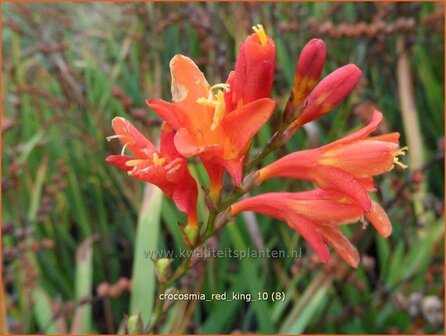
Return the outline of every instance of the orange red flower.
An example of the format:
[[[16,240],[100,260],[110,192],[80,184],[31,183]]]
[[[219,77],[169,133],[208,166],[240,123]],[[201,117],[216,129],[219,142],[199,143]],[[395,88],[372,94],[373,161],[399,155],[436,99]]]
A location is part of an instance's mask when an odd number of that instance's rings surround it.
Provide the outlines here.
[[[385,212],[377,203],[373,202],[371,212],[366,212],[360,207],[353,203],[341,193],[317,189],[311,191],[295,193],[285,192],[279,192],[267,193],[245,199],[238,202],[231,206],[230,210],[232,217],[244,211],[253,211],[276,218],[287,223],[293,229],[300,233],[317,254],[322,262],[328,262],[330,255],[325,243],[329,244],[343,259],[353,267],[357,267],[359,260],[359,252],[342,233],[339,227],[346,224],[354,223],[366,216],[369,221],[373,224],[380,234],[386,237],[390,234],[392,229],[390,221]]]
[[[111,155],[107,157],[106,161],[126,172],[131,176],[143,181],[156,185],[170,198],[174,201],[179,210],[187,214],[188,222],[189,227],[197,227],[197,216],[196,207],[198,192],[196,182],[189,172],[186,161],[177,151],[173,142],[174,136],[174,132],[168,125],[164,123],[161,130],[160,151],[146,138],[127,120],[120,117],[115,117],[112,122],[112,126],[116,134],[107,139],[118,138],[124,146],[121,155]],[[124,155],[126,149],[132,152],[134,156]]]
[[[398,143],[399,133],[392,133],[374,137],[368,137],[376,128],[382,119],[382,114],[375,110],[370,123],[358,131],[339,140],[319,148],[300,151],[287,155],[259,171],[259,182],[274,177],[280,177],[309,180],[315,182],[322,189],[341,192],[353,202],[360,206],[367,212],[372,211],[372,203],[368,195],[368,191],[373,190],[373,182],[372,177],[389,171],[396,165],[406,167],[398,159],[398,155],[404,155],[405,148],[400,148]]]
[[[271,93],[273,83],[275,66],[275,45],[273,40],[266,33],[261,24],[253,27],[255,32],[246,38],[240,47],[236,61],[235,70],[229,76],[227,82],[230,86],[228,91],[225,94],[225,101],[227,110],[231,111],[241,106],[262,98],[269,97]]]
[[[159,99],[146,100],[147,104],[164,120],[159,150],[124,118],[114,118],[112,125],[117,135],[108,138],[119,138],[124,145],[121,155],[110,155],[106,160],[137,179],[157,185],[188,216],[188,225],[183,231],[192,246],[199,241],[200,232],[197,222],[197,185],[187,168],[186,158],[198,156],[204,166],[210,179],[210,195],[215,207],[226,207],[227,203],[217,203],[221,195],[223,173],[227,171],[237,186],[241,186],[244,159],[250,148],[253,137],[268,120],[275,109],[276,102],[269,98],[273,85],[275,61],[275,45],[261,25],[256,25],[253,33],[241,44],[235,67],[224,83],[209,85],[204,75],[191,59],[182,55],[175,55],[170,62],[172,102]],[[339,226],[367,218],[382,236],[387,237],[392,231],[391,223],[383,208],[369,197],[369,192],[375,190],[373,177],[391,170],[396,165],[406,167],[397,159],[407,148],[398,146],[399,132],[370,137],[382,119],[382,113],[374,111],[370,123],[352,134],[319,148],[300,151],[287,155],[246,178],[240,191],[244,192],[270,178],[280,177],[307,180],[316,183],[320,189],[297,193],[274,192],[251,197],[229,206],[232,217],[243,211],[254,211],[277,218],[299,232],[324,262],[329,260],[328,244],[353,267],[357,267],[359,260],[358,251],[342,233]],[[325,43],[314,38],[303,49],[295,69],[293,90],[283,115],[284,122],[270,142],[265,155],[284,143],[301,126],[320,117],[335,107],[350,93],[360,80],[361,72],[354,64],[348,64],[332,72],[318,83],[326,58]],[[212,233],[213,222],[202,231]],[[134,156],[124,155],[125,149],[130,150]],[[264,157],[259,155],[258,161]]]
[[[172,103],[157,99],[148,100],[147,104],[177,132],[174,140],[176,148],[181,155],[188,157],[199,155],[209,175],[211,184],[211,195],[217,196],[221,190],[223,173],[225,169],[232,177],[237,185],[240,185],[242,177],[242,164],[252,138],[270,117],[274,110],[275,104],[274,100],[266,97],[270,95],[274,69],[274,45],[272,41],[265,33],[263,29],[259,29],[256,33],[248,37],[242,45],[235,71],[230,76],[227,83],[210,86],[206,80],[203,74],[190,58],[177,54],[170,62],[172,81],[171,91],[172,95]]]

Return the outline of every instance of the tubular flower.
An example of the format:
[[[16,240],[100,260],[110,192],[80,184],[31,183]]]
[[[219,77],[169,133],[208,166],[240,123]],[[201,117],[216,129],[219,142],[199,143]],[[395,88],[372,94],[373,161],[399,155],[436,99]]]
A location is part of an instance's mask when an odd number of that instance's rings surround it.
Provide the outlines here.
[[[368,137],[375,130],[382,119],[382,114],[375,110],[369,124],[356,132],[334,142],[319,148],[301,151],[289,154],[259,171],[258,179],[262,181],[274,177],[281,177],[310,180],[316,183],[321,189],[337,191],[343,194],[367,212],[373,211],[373,205],[368,195],[368,191],[373,189],[373,182],[372,177],[389,171],[396,165],[407,167],[398,160],[398,155],[403,155],[407,147],[400,148],[398,143],[399,133],[392,133],[374,137]]]
[[[302,86],[296,83],[293,89],[293,96],[291,106],[288,106],[284,117],[285,121],[293,121],[290,126],[289,131],[292,135],[298,129],[305,124],[320,117],[334,108],[347,97],[359,81],[362,73],[360,69],[355,64],[349,64],[337,69],[328,75],[313,88],[314,82],[310,81]],[[308,76],[316,77],[319,70],[316,66],[316,70],[309,72]],[[322,64],[322,55],[319,55],[319,59],[316,64],[319,68]],[[322,53],[322,49],[317,51]],[[295,71],[299,72],[299,68]]]
[[[359,254],[357,250],[343,234],[339,228],[341,225],[354,223],[363,218],[364,210],[352,203],[340,193],[317,189],[311,191],[295,193],[283,192],[261,194],[238,202],[231,206],[230,210],[232,217],[243,211],[253,211],[276,218],[287,223],[293,229],[300,233],[317,254],[322,262],[328,262],[330,255],[325,243],[329,244],[347,263],[356,268],[359,262]],[[391,233],[391,224],[386,214],[378,204],[374,203],[373,211],[365,214],[382,235],[386,237]]]
[[[294,82],[292,92],[284,112],[283,119],[286,123],[288,123],[296,119],[297,115],[302,104],[317,84],[324,66],[326,57],[326,50],[325,43],[319,39],[312,39],[304,46],[297,62],[294,77]]]
[[[225,93],[225,99],[226,107],[229,111],[233,110],[238,106],[244,105],[259,99],[269,97],[271,93],[274,78],[275,58],[275,46],[274,42],[266,33],[262,25],[253,26],[255,32],[246,38],[240,47],[235,67],[235,71],[231,72],[227,82],[230,86],[229,90]]]
[[[317,84],[324,66],[326,58],[326,50],[325,43],[319,39],[312,39],[306,44],[301,53],[298,60],[294,76],[294,80],[292,100],[293,106],[300,106]]]
[[[121,155],[111,155],[107,157],[106,161],[126,172],[130,175],[138,179],[158,186],[166,195],[174,201],[178,209],[186,214],[188,219],[188,225],[191,227],[197,227],[197,218],[196,207],[198,191],[196,182],[189,172],[186,161],[177,151],[174,145],[174,131],[164,122],[161,130],[160,151],[147,139],[127,120],[120,117],[115,117],[111,123],[116,135],[106,138],[110,140],[114,138],[118,138],[124,146]],[[126,149],[132,152],[134,156],[130,156],[123,154]]]
[[[173,102],[169,103],[158,99],[147,100],[147,104],[177,132],[174,140],[176,148],[181,155],[188,157],[199,155],[208,173],[211,183],[211,195],[217,195],[221,189],[223,173],[225,169],[233,178],[236,184],[240,185],[242,177],[242,164],[252,138],[265,123],[274,111],[275,103],[272,99],[266,98],[271,89],[259,84],[265,84],[265,78],[269,78],[269,72],[265,67],[273,69],[275,59],[270,56],[273,45],[271,40],[261,28],[261,33],[252,34],[242,46],[243,54],[243,60],[237,62],[244,64],[236,69],[229,78],[228,83],[209,86],[203,74],[191,59],[181,55],[177,55],[171,60],[170,65],[172,80],[171,92]],[[239,88],[241,80],[247,81],[250,77],[257,81]],[[261,50],[266,47],[267,51],[257,54],[255,50]],[[230,92],[234,98],[228,104]]]

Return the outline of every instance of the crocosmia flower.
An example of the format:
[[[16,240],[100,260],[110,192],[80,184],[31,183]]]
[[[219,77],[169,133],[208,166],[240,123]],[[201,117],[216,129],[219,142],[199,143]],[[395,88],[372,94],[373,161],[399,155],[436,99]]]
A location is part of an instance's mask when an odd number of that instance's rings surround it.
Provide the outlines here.
[[[377,204],[373,202],[373,211],[369,213],[364,212],[362,208],[353,203],[340,193],[317,189],[311,191],[294,193],[286,192],[279,192],[267,193],[245,199],[231,206],[230,210],[232,217],[243,211],[253,211],[276,218],[287,223],[293,229],[300,233],[318,255],[321,261],[328,262],[330,255],[326,243],[333,247],[336,252],[351,266],[357,267],[359,260],[358,251],[342,233],[339,227],[345,224],[355,223],[365,216],[377,229],[379,233],[386,237],[391,233],[392,228],[389,220],[383,209]]]
[[[271,93],[273,83],[275,66],[275,45],[273,40],[266,33],[262,25],[258,25],[253,28],[256,32],[247,37],[240,47],[236,62],[235,69],[230,75],[227,81],[230,85],[229,89],[225,94],[225,98],[226,108],[231,111],[237,107],[254,101],[262,98],[269,97]]]
[[[302,50],[297,63],[294,76],[294,80],[292,102],[293,106],[300,106],[317,84],[324,66],[326,58],[326,50],[325,43],[319,39],[313,39],[308,42]]]
[[[131,176],[143,181],[156,185],[170,198],[174,201],[178,209],[186,214],[188,219],[188,226],[193,227],[197,227],[197,218],[196,207],[198,191],[196,182],[189,172],[186,161],[177,151],[174,145],[174,131],[168,125],[164,123],[161,130],[160,150],[159,150],[146,138],[127,120],[120,117],[115,117],[111,123],[116,135],[108,137],[108,139],[118,138],[124,146],[121,155],[109,155],[105,161],[125,171]],[[124,153],[127,148],[134,156],[125,155]]]
[[[242,164],[252,138],[266,122],[274,111],[275,102],[266,96],[270,94],[272,79],[271,73],[274,67],[274,58],[271,54],[274,46],[271,39],[262,31],[251,36],[242,45],[242,60],[238,60],[235,72],[229,78],[228,83],[209,85],[203,74],[191,59],[181,55],[177,55],[171,60],[170,65],[172,80],[171,90],[172,96],[172,103],[157,99],[148,100],[147,104],[177,132],[174,140],[176,148],[181,155],[188,157],[199,155],[209,175],[211,184],[211,195],[216,195],[220,192],[222,184],[222,176],[225,169],[233,178],[236,184],[240,185],[242,177]],[[240,86],[241,81],[252,81],[251,85]]]
[[[382,114],[375,110],[369,124],[356,132],[341,139],[319,148],[300,151],[287,155],[259,171],[259,180],[263,181],[273,177],[282,177],[309,180],[316,183],[323,189],[341,192],[367,212],[372,211],[372,202],[368,196],[368,190],[374,189],[372,177],[389,171],[396,165],[406,168],[398,159],[398,155],[403,155],[407,147],[401,148],[398,143],[399,133],[392,133],[374,137],[368,137],[376,128],[382,119]]]

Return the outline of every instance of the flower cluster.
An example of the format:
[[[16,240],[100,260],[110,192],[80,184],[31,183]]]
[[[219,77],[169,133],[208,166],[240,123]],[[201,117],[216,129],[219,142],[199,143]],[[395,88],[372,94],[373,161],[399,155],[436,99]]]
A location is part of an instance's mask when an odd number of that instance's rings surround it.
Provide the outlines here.
[[[234,69],[224,83],[209,85],[203,74],[191,59],[178,54],[170,61],[172,102],[159,99],[147,99],[148,106],[164,120],[161,132],[159,150],[128,121],[117,116],[111,123],[116,134],[107,139],[118,138],[124,146],[121,155],[109,155],[107,162],[125,171],[133,177],[158,186],[187,217],[186,230],[194,229],[195,235],[200,235],[196,209],[197,197],[197,183],[188,170],[186,158],[198,157],[209,175],[209,200],[216,205],[221,201],[224,171],[229,174],[237,187],[242,186],[245,163],[254,136],[269,119],[275,110],[276,102],[270,98],[273,84],[275,63],[275,44],[260,24],[241,45]],[[328,244],[353,267],[358,266],[359,258],[357,250],[341,232],[340,226],[367,218],[382,236],[387,237],[392,229],[389,219],[382,207],[370,198],[369,193],[374,191],[373,177],[391,170],[395,165],[404,166],[397,158],[406,150],[398,145],[399,133],[370,136],[382,119],[382,114],[374,110],[370,124],[350,135],[319,148],[299,151],[286,156],[250,175],[254,179],[251,188],[268,179],[278,177],[313,181],[319,188],[310,191],[265,193],[230,204],[227,211],[233,216],[245,211],[253,211],[277,218],[299,232],[324,262],[329,260]],[[354,89],[361,76],[361,71],[353,64],[346,65],[332,72],[319,82],[326,56],[325,43],[314,38],[303,49],[296,65],[293,89],[284,111],[281,129],[276,134],[280,144],[287,140],[303,125],[320,117],[334,108]],[[129,150],[133,155],[126,155],[124,150]]]

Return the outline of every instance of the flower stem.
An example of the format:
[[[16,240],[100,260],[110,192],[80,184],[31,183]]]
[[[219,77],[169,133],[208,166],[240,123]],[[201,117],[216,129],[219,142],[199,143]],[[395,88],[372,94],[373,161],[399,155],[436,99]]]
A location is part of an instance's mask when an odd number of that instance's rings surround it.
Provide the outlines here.
[[[161,294],[165,293],[167,287],[166,283],[160,283],[158,294],[155,306],[153,314],[152,312],[152,317],[150,321],[146,327],[144,331],[146,333],[152,332],[157,326],[163,314],[163,300],[160,299]]]

